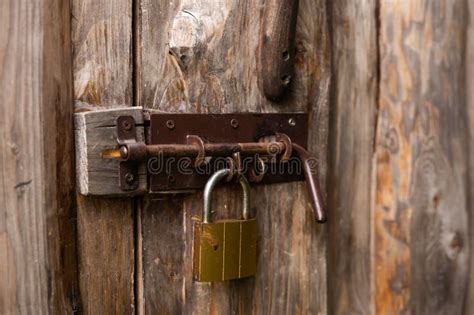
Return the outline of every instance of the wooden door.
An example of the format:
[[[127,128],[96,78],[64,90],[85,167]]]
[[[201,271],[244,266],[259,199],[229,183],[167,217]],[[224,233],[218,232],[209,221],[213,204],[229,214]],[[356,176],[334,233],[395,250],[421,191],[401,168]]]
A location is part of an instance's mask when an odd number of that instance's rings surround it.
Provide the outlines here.
[[[264,1],[188,1],[74,0],[72,5],[74,58],[74,92],[76,111],[125,106],[137,106],[169,112],[196,113],[266,112],[307,112],[310,116],[310,149],[317,159],[321,182],[325,183],[328,128],[329,40],[325,1],[300,1],[297,29],[294,83],[287,98],[278,104],[268,101],[262,93],[260,75],[262,69],[260,37]],[[192,278],[193,219],[202,212],[202,194],[182,195],[151,195],[144,198],[122,199],[78,197],[78,242],[80,286],[84,310],[88,311],[141,312],[149,314],[212,313],[326,313],[326,236],[324,226],[316,223],[312,214],[305,184],[300,183],[252,187],[252,203],[258,224],[258,274],[255,278],[223,283],[196,283]],[[240,191],[236,188],[218,188],[215,206],[221,218],[235,217],[240,210]]]
[[[263,96],[261,75],[264,62],[260,59],[263,13],[270,0],[0,0],[0,303],[0,314],[190,314],[472,314],[474,310],[474,216],[472,211],[474,191],[474,55],[473,0],[378,0],[300,0],[296,34],[295,77],[289,93],[282,102],[271,102]],[[192,281],[192,221],[201,211],[202,194],[135,197],[87,197],[76,193],[74,162],[74,112],[134,106],[182,113],[276,112],[306,111],[310,117],[310,150],[318,161],[319,177],[327,197],[328,225],[315,224],[304,182],[252,187],[254,213],[258,221],[258,276],[228,283],[205,284]],[[219,188],[214,203],[220,217],[233,217],[241,207],[238,188]]]

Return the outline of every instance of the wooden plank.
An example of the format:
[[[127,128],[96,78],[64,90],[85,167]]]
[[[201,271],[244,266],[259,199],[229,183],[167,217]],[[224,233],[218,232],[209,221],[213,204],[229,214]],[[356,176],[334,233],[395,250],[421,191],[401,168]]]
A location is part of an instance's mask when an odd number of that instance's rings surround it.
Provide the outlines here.
[[[466,66],[466,91],[469,122],[469,146],[470,150],[469,155],[469,184],[470,188],[469,195],[469,201],[468,205],[471,210],[469,212],[469,225],[470,259],[470,275],[469,279],[468,292],[465,299],[465,304],[464,315],[474,314],[474,230],[474,158],[474,90],[468,87],[474,86],[474,23],[472,19],[474,16],[474,1],[468,1],[468,10],[470,18],[467,30],[467,41],[465,58]]]
[[[370,222],[372,198],[371,188],[372,166],[378,86],[377,81],[378,61],[376,17],[376,1],[333,1],[331,8],[332,40],[332,70],[333,78],[331,92],[331,100],[333,116],[331,123],[330,141],[331,145],[331,165],[328,185],[330,217],[329,224],[328,285],[329,314],[373,314],[371,287],[371,249],[370,245],[371,235]]]
[[[184,314],[184,263],[185,236],[183,232],[184,212],[182,199],[164,195],[152,195],[145,198],[144,202],[139,205],[137,237],[139,248],[137,248],[137,266],[141,273],[137,275],[138,290],[137,301],[139,314]],[[167,37],[178,1],[139,1],[135,15],[135,80],[135,92],[137,105],[147,108],[173,111],[167,103],[186,109],[187,99],[184,94],[184,80],[176,74],[179,69],[175,59],[170,57],[167,42]],[[169,101],[163,99],[163,92],[166,88],[172,90],[177,97]],[[161,102],[163,107],[158,107]]]
[[[65,314],[78,311],[77,299],[78,295],[75,234],[74,159],[74,149],[72,121],[72,83],[70,53],[69,1],[47,0],[33,2],[12,0],[0,2],[0,101],[2,108],[0,119],[0,204],[0,314],[35,313]]]
[[[380,1],[380,89],[374,165],[375,175],[375,192],[372,216],[373,232],[373,265],[375,314],[392,314],[408,312],[415,314],[461,314],[466,293],[469,270],[467,187],[468,141],[464,51],[466,40],[466,1]]]
[[[102,151],[109,149],[113,149],[117,147],[117,134],[116,121],[119,116],[129,115],[133,117],[136,123],[136,129],[137,141],[144,141],[143,113],[141,107],[128,108],[100,110],[75,113],[76,165],[76,171],[78,192],[83,195],[108,196],[122,196],[142,194],[147,193],[147,182],[146,167],[145,162],[140,166],[138,172],[138,189],[128,192],[121,189],[119,185],[119,161],[115,160],[102,158]]]
[[[137,94],[141,106],[172,112],[230,112],[253,111],[271,112],[308,110],[311,115],[311,133],[310,148],[319,161],[320,181],[325,182],[328,120],[329,54],[329,37],[326,16],[325,1],[301,1],[297,31],[295,78],[290,97],[278,105],[266,100],[261,90],[258,75],[261,65],[255,57],[260,48],[260,32],[263,1],[183,1],[170,2],[142,1],[137,14]],[[315,223],[310,207],[304,182],[253,188],[253,202],[256,211],[259,233],[259,269],[257,277],[235,282],[209,284],[193,282],[192,277],[192,228],[195,217],[201,214],[201,194],[187,196],[156,196],[145,202],[141,215],[143,280],[143,313],[194,313],[198,314],[257,313],[326,313],[326,239],[324,227]],[[219,218],[238,216],[240,205],[240,192],[238,187],[217,189],[215,205]]]
[[[132,73],[131,50],[132,26],[132,2],[128,0],[72,0],[72,38],[74,49],[73,57],[74,73],[74,97],[77,110],[109,108],[132,104]],[[134,312],[134,225],[131,199],[109,199],[78,196],[78,246],[80,277],[80,288],[84,313],[111,313],[128,314]]]

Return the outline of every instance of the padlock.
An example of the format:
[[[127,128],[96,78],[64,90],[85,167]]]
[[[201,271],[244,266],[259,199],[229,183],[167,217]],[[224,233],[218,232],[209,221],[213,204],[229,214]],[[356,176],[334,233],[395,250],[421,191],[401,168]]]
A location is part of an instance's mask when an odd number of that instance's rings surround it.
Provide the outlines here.
[[[193,261],[194,280],[202,282],[224,281],[243,278],[255,275],[256,271],[256,219],[250,219],[250,187],[246,178],[241,175],[239,179],[240,184],[243,190],[243,204],[242,219],[227,220],[223,220],[212,222],[211,217],[211,197],[214,187],[224,178],[230,174],[230,169],[224,169],[218,171],[211,176],[206,185],[204,191],[202,221],[196,221],[194,227],[194,246]]]

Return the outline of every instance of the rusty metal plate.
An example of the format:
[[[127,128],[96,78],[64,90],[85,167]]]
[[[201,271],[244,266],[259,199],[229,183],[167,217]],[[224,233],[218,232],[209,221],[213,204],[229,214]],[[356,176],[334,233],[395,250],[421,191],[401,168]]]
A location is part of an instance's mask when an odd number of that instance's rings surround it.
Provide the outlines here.
[[[149,144],[187,144],[187,135],[196,135],[203,138],[205,142],[214,143],[234,143],[257,142],[262,138],[281,133],[288,135],[292,141],[306,148],[308,133],[308,115],[304,113],[272,113],[268,114],[254,113],[220,114],[170,114],[154,113],[150,115]],[[150,184],[150,192],[158,192],[180,190],[186,190],[202,188],[211,174],[217,170],[224,167],[224,158],[209,158],[205,167],[195,169],[193,162],[186,158],[172,158],[156,157],[148,160],[148,169]],[[298,158],[293,157],[289,163],[276,163],[267,165],[267,170],[260,184],[278,183],[304,180],[301,164]],[[247,176],[253,164],[254,156],[243,156],[243,165],[247,164],[246,171]]]
[[[124,162],[120,162],[119,169],[119,185],[123,191],[132,191],[137,189],[139,184],[138,179],[138,163]],[[136,142],[136,125],[133,116],[127,115],[125,116],[119,116],[116,121],[117,125],[117,140],[118,144],[123,144],[131,142]]]

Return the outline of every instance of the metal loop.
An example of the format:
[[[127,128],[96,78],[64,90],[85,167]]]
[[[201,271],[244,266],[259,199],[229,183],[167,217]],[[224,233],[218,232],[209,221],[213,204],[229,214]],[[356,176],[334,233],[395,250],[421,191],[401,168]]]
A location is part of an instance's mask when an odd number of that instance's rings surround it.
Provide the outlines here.
[[[252,182],[257,183],[263,180],[263,178],[265,174],[265,163],[262,158],[258,157],[255,161],[255,162],[254,166],[249,173],[249,180]],[[256,171],[256,167],[259,171],[258,172]]]
[[[204,142],[203,141],[201,137],[194,135],[187,135],[186,142],[189,144],[197,146],[199,150],[198,154],[195,159],[195,168],[198,168],[202,166],[206,163],[205,156],[206,155]]]
[[[285,145],[285,150],[281,157],[280,161],[283,162],[287,162],[290,158],[292,154],[292,142],[290,137],[285,134],[281,133],[276,133],[276,141],[281,142]]]
[[[203,223],[209,223],[211,215],[211,208],[212,192],[217,184],[223,179],[228,176],[231,171],[230,169],[222,169],[213,174],[209,179],[204,189],[203,202]],[[239,182],[243,190],[243,197],[242,201],[243,205],[243,210],[242,215],[244,219],[248,219],[250,215],[250,186],[246,178],[241,175],[239,179]]]

